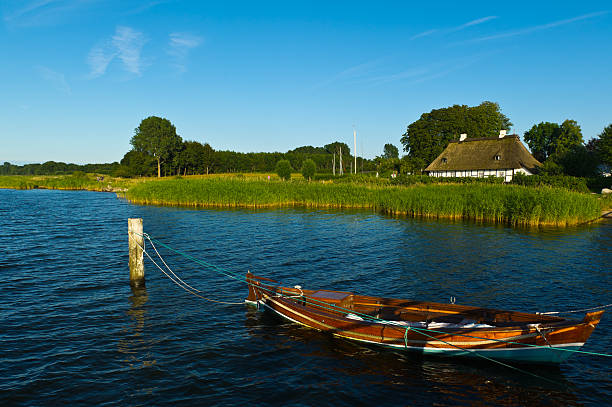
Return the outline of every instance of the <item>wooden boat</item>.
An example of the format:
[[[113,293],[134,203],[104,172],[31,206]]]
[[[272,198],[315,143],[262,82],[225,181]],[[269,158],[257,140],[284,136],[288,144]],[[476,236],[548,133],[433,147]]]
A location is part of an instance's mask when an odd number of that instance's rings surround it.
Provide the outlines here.
[[[477,357],[529,363],[561,363],[582,347],[599,322],[604,311],[586,313],[582,320],[572,320],[550,315],[500,310],[469,306],[358,295],[351,292],[303,289],[299,286],[285,288],[273,280],[247,273],[249,292],[246,302],[272,311],[290,321],[340,337],[364,343],[379,345],[394,349],[446,356]]]

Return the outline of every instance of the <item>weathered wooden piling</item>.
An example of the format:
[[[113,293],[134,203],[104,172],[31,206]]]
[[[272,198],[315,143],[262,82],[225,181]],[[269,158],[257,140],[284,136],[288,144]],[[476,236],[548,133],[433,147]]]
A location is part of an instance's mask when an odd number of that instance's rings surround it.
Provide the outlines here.
[[[143,226],[143,222],[142,218],[128,218],[129,259],[130,277],[130,285],[134,287],[142,287],[145,283],[144,264],[143,251],[144,245]]]

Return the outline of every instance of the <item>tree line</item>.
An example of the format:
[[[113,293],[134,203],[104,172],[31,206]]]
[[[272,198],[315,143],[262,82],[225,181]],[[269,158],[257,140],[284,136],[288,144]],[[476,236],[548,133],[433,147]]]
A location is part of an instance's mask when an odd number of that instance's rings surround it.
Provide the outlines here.
[[[274,172],[279,161],[287,160],[292,169],[298,170],[303,168],[305,162],[309,161],[307,167],[311,166],[310,161],[314,162],[317,172],[334,172],[334,163],[339,169],[341,153],[344,172],[349,172],[354,164],[350,149],[346,143],[336,141],[322,147],[302,146],[284,153],[273,152],[244,153],[225,150],[215,150],[209,144],[196,141],[185,141],[176,132],[176,128],[168,119],[153,116],[143,119],[130,141],[133,148],[125,154],[115,174],[123,177],[142,176],[158,176],[208,174],[216,173],[267,172]],[[376,168],[373,161],[358,157],[357,162],[358,171],[371,171]]]
[[[228,150],[216,150],[207,143],[185,140],[177,134],[175,126],[165,118],[151,116],[141,121],[130,141],[132,147],[119,162],[100,164],[88,164],[82,165],[51,161],[39,164],[16,165],[6,162],[0,168],[0,175],[61,175],[79,172],[105,174],[122,177],[187,175],[225,173],[260,172],[275,172],[278,162],[286,160],[292,171],[302,171],[305,167],[307,178],[313,177],[312,162],[317,173],[331,173],[335,171],[340,173],[340,162],[344,173],[353,172],[354,159],[347,144],[339,141],[333,142],[321,147],[304,146],[285,152],[271,152],[244,153]],[[357,171],[375,171],[375,161],[357,157]]]
[[[0,168],[0,175],[61,175],[72,174],[76,172],[106,174],[112,174],[118,170],[120,166],[119,162],[96,164],[90,164],[80,165],[78,164],[50,161],[43,163],[28,164],[22,165],[15,165],[5,161]]]
[[[130,141],[132,149],[125,154],[120,162],[81,165],[50,161],[40,164],[15,165],[5,162],[0,168],[0,175],[52,175],[69,174],[78,171],[128,177],[254,172],[274,172],[279,161],[287,161],[290,168],[297,171],[314,163],[317,173],[350,173],[354,162],[348,144],[336,141],[321,147],[303,146],[283,153],[277,152],[244,153],[227,150],[215,150],[207,143],[182,139],[176,132],[175,126],[168,119],[152,116],[141,121]],[[357,157],[357,171],[377,171],[385,174],[389,172],[419,174],[444,150],[451,140],[456,140],[463,132],[470,138],[496,137],[502,129],[510,130],[513,124],[501,111],[499,104],[486,101],[477,106],[455,105],[423,113],[418,120],[409,124],[400,139],[405,155],[400,158],[398,148],[391,144],[384,144],[383,154],[372,160]],[[582,177],[593,177],[612,165],[612,124],[608,125],[598,136],[585,144],[579,123],[569,119],[561,123],[540,122],[524,133],[523,138],[536,159],[543,163],[539,173],[547,175],[566,175]]]

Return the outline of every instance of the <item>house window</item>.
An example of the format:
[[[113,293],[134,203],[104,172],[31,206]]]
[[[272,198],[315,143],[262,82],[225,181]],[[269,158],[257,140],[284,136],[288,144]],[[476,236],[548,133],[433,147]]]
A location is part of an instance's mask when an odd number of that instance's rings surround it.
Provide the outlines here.
[[[483,178],[484,176],[484,170],[479,170],[478,173],[478,175],[476,175],[480,178]]]
[[[442,163],[447,163],[447,158],[445,157],[442,158]]]
[[[501,156],[498,154],[499,155],[495,155],[495,160],[497,161],[501,160]]]

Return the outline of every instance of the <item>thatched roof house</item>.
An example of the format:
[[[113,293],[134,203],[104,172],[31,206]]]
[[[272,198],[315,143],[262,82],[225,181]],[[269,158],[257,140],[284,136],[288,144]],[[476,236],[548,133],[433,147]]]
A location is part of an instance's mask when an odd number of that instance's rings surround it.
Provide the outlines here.
[[[491,176],[504,177],[508,183],[517,172],[529,175],[533,174],[535,168],[541,165],[524,146],[517,135],[506,135],[505,131],[501,131],[499,137],[487,138],[466,138],[466,134],[462,134],[460,140],[451,141],[446,148],[425,170],[430,176],[441,177],[487,177]]]

